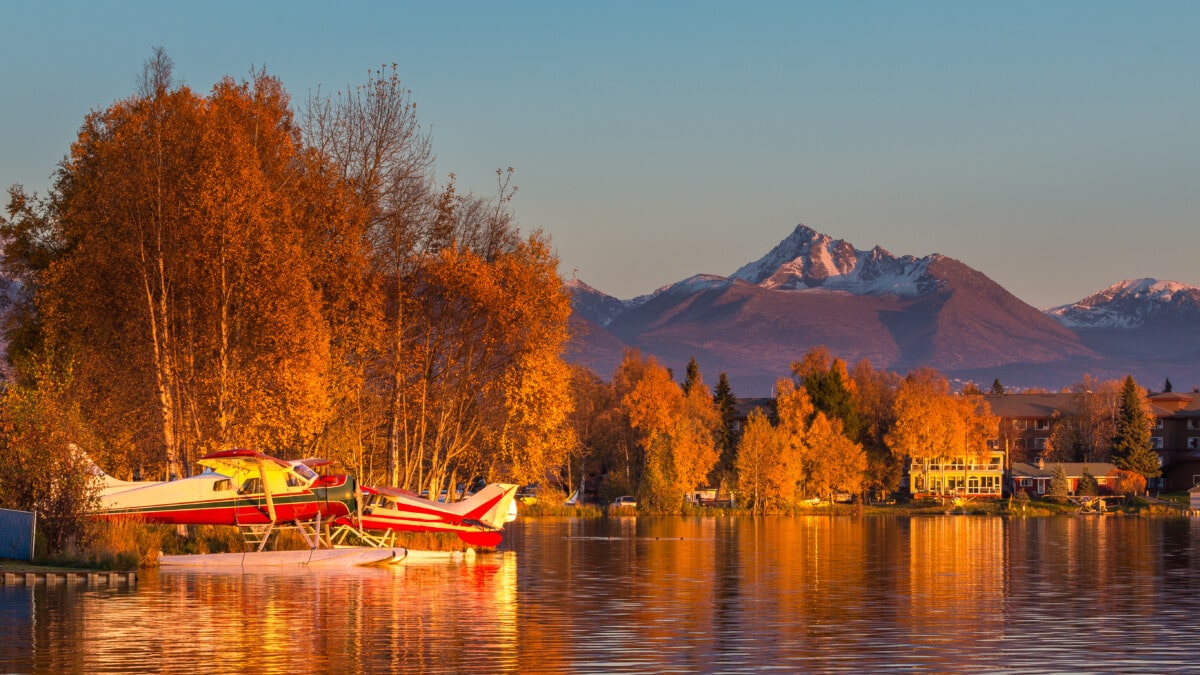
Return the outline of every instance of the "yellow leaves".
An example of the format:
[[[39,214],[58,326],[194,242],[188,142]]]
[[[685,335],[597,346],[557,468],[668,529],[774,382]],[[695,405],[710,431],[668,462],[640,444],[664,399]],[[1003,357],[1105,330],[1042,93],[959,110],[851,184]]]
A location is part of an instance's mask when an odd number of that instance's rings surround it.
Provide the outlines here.
[[[698,379],[685,398],[680,386],[672,380],[669,372],[652,357],[643,358],[637,350],[628,350],[613,379],[613,390],[619,398],[630,428],[637,433],[645,458],[643,482],[648,486],[647,500],[662,507],[676,508],[681,500],[683,492],[702,485],[719,458],[714,435],[720,420],[709,391]]]
[[[948,382],[936,372],[929,370],[918,370],[908,376],[900,387],[895,401],[896,424],[885,440],[897,455],[923,459],[984,456],[987,451],[986,442],[995,432],[997,421],[990,413],[982,398],[977,396],[954,396],[950,394]]]

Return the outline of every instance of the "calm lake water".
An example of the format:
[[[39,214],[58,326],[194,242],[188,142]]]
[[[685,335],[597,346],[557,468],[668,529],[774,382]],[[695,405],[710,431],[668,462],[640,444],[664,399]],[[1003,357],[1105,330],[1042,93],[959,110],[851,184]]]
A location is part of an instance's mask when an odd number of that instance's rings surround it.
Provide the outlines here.
[[[388,569],[275,573],[145,572],[132,587],[15,586],[0,587],[0,672],[415,672],[546,673],[613,672],[981,672],[1200,672],[1195,649],[1200,607],[1200,519],[1161,519],[1113,516],[1020,519],[956,516],[818,517],[523,519],[511,524],[503,550],[467,562],[412,565]]]

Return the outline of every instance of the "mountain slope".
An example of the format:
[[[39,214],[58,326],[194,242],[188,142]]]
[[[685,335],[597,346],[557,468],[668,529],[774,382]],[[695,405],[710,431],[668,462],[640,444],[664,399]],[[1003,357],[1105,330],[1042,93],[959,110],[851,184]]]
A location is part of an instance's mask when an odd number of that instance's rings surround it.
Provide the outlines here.
[[[679,369],[693,355],[709,374],[725,371],[742,393],[765,394],[777,378],[789,375],[789,365],[814,346],[824,345],[850,363],[867,358],[875,366],[900,371],[927,365],[951,374],[959,371],[1037,364],[1044,371],[1044,364],[1077,364],[1095,361],[1096,355],[1069,329],[1018,299],[978,271],[943,255],[896,257],[879,247],[865,251],[801,225],[762,258],[742,267],[729,278],[701,274],[623,304],[625,310],[610,314],[600,311],[623,303],[587,288],[587,301],[574,305],[591,320],[607,320],[606,328],[618,341],[658,356],[665,364]]]
[[[1149,371],[1154,379],[1186,372],[1187,367],[1200,368],[1200,343],[1195,336],[1200,335],[1200,288],[1176,282],[1145,279],[1123,280],[1075,303],[1049,309],[1046,313],[1074,331],[1090,348],[1104,355],[1110,361],[1130,371]]]

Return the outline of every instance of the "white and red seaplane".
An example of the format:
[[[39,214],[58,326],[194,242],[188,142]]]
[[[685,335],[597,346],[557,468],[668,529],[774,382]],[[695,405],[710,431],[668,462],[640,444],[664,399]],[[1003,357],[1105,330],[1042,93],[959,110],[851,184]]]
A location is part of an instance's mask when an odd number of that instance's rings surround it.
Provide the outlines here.
[[[342,532],[354,532],[361,539],[371,539],[379,545],[388,545],[398,531],[437,532],[452,532],[469,545],[494,547],[502,541],[502,526],[516,518],[515,495],[518,485],[488,484],[478,492],[461,501],[448,503],[430,501],[406,490],[397,488],[362,486],[360,499],[355,513],[336,520],[334,524],[345,527]]]
[[[275,527],[295,527],[313,549],[342,544],[352,534],[368,546],[384,548],[393,546],[396,531],[451,532],[472,546],[495,546],[501,542],[503,525],[515,518],[515,485],[493,484],[462,501],[447,504],[424,499],[400,489],[360,486],[352,475],[320,475],[311,468],[328,464],[324,459],[282,460],[251,450],[239,449],[210,453],[197,462],[207,470],[191,477],[169,481],[120,481],[97,469],[100,483],[98,516],[102,518],[135,517],[152,523],[230,525],[240,527],[248,543],[262,550]],[[324,543],[320,533],[324,524]]]

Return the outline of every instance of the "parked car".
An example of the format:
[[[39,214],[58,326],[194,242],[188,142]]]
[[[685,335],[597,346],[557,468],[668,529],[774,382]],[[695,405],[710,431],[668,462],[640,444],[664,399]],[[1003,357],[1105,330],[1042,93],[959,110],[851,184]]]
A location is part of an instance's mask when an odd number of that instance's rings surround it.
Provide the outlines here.
[[[631,496],[620,496],[611,503],[614,508],[637,508],[637,501],[635,497]]]
[[[536,484],[530,484],[524,486],[517,491],[516,495],[516,499],[522,503],[530,505],[537,503],[540,490],[540,485]]]

